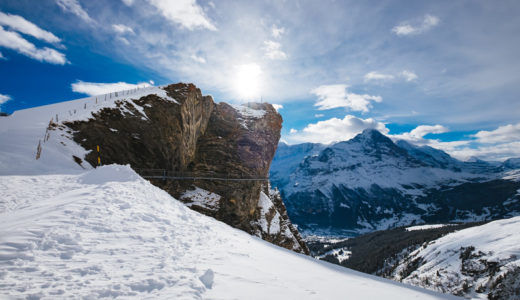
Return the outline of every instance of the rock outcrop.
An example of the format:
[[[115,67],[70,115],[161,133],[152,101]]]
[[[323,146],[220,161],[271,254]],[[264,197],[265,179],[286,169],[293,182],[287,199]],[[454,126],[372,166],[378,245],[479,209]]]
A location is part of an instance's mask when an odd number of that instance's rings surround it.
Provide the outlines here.
[[[129,164],[135,169],[163,169],[179,177],[186,177],[181,180],[151,179],[152,183],[162,188],[194,209],[223,221],[232,226],[257,235],[268,241],[299,252],[309,253],[297,231],[291,224],[279,195],[270,190],[266,180],[224,180],[225,178],[238,179],[260,179],[268,177],[269,168],[277,147],[283,119],[269,103],[249,103],[238,107],[223,103],[215,104],[211,96],[202,96],[201,91],[192,84],[179,83],[164,87],[166,97],[152,93],[139,99],[130,99],[116,102],[116,108],[104,108],[92,114],[92,118],[84,121],[67,122],[63,125],[73,130],[72,135],[75,142],[91,151],[83,158],[93,166],[97,165],[96,145],[100,145],[102,164]],[[265,195],[272,205],[267,209]]]

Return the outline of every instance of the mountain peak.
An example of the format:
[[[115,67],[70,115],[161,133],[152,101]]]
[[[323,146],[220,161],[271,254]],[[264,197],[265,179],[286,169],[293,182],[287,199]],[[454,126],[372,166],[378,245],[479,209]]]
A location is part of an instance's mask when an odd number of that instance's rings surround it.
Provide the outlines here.
[[[372,144],[379,144],[381,143],[386,144],[390,144],[394,145],[390,138],[387,137],[377,130],[375,129],[370,128],[364,130],[359,134],[352,139],[352,141],[357,142],[369,142]]]

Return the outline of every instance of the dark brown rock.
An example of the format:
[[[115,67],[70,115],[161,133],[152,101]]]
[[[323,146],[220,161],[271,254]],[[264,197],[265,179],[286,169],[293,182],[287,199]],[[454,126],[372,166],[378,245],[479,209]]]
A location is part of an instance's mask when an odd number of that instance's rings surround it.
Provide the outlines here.
[[[282,118],[269,103],[249,103],[243,107],[234,107],[225,103],[215,104],[210,96],[202,96],[201,91],[192,84],[171,84],[164,88],[169,96],[177,101],[168,100],[153,94],[134,100],[119,101],[116,108],[105,108],[97,112],[87,121],[68,122],[63,124],[73,130],[73,140],[88,150],[93,150],[83,158],[93,166],[97,164],[96,145],[101,145],[102,164],[129,164],[135,169],[164,169],[193,177],[267,178],[270,165],[280,137]],[[168,191],[172,196],[185,202],[194,209],[223,221],[232,226],[257,235],[268,241],[299,252],[309,253],[306,247],[288,218],[281,197],[274,197],[267,186],[267,181],[179,180],[167,180],[153,179],[152,183]],[[272,209],[265,211],[259,201],[262,190],[269,200],[263,201],[265,207],[270,200]],[[204,193],[194,197],[193,190]]]

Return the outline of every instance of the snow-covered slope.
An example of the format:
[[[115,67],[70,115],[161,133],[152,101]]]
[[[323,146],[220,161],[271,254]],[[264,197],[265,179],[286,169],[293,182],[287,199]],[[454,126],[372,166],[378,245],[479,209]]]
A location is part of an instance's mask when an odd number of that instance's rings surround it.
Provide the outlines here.
[[[149,87],[119,92],[85,98],[17,111],[7,117],[0,117],[0,175],[17,174],[21,175],[32,174],[53,173],[57,172],[66,173],[76,172],[83,169],[72,159],[72,155],[84,158],[85,150],[72,141],[69,133],[46,130],[49,126],[50,122],[55,123],[70,121],[85,120],[92,117],[92,113],[107,107],[115,108],[117,100],[129,100],[129,103],[134,103],[129,99],[136,99],[151,94],[176,102],[177,101],[169,97],[161,87]],[[41,148],[40,158],[35,160],[38,152],[39,144]],[[133,105],[138,111],[142,111],[141,107]],[[90,168],[89,164],[84,164],[84,168]]]
[[[331,265],[272,245],[189,209],[162,190],[142,179],[127,166],[110,165],[78,174],[27,176],[0,176],[0,297],[38,299],[75,298],[94,299],[122,296],[139,299],[340,299],[345,297],[359,299],[448,299],[453,297],[422,290]]]
[[[398,263],[392,277],[397,280],[419,286],[425,287],[442,292],[452,293],[474,298],[489,299],[518,299],[520,295],[520,236],[519,232],[520,224],[520,217],[513,218],[496,221],[483,225],[462,230],[449,234],[413,251]]]

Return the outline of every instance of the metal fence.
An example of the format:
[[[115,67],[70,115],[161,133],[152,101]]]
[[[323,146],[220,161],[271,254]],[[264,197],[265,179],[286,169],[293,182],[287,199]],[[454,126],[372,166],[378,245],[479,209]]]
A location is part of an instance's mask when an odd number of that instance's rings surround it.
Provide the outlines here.
[[[149,179],[178,180],[204,180],[227,181],[268,181],[268,178],[259,177],[248,175],[242,175],[240,176],[227,174],[209,173],[205,174],[185,172],[180,172],[163,169],[147,169],[137,168],[139,169],[134,169],[141,177]]]

